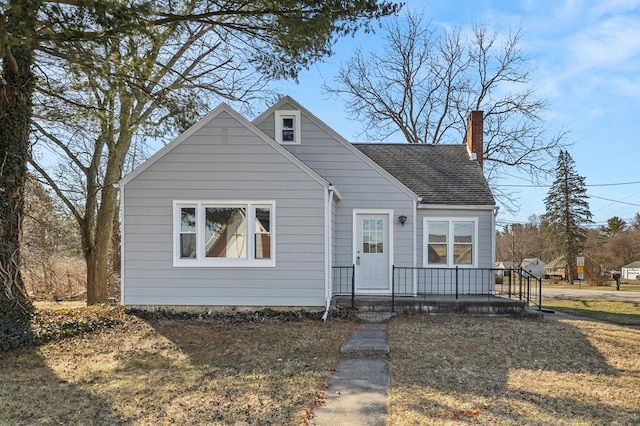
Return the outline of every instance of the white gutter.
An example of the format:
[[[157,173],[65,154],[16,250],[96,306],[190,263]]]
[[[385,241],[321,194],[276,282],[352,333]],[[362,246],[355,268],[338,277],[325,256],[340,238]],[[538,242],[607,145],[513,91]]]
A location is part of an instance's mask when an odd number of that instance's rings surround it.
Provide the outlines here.
[[[325,236],[324,234],[325,242],[325,300],[326,304],[325,311],[322,317],[322,321],[326,321],[328,317],[332,295],[332,286],[331,261],[332,257],[331,242],[331,204],[333,200],[334,194],[340,195],[334,187],[330,184],[329,188],[325,188],[324,212],[325,218]]]
[[[435,209],[458,210],[495,210],[496,206],[494,205],[462,205],[440,204],[419,204],[418,207],[420,209]]]

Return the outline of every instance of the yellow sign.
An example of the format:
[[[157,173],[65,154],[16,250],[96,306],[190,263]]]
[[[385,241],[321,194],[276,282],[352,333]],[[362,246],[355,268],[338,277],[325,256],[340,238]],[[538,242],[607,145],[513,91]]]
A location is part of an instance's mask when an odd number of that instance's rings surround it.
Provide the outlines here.
[[[584,273],[584,266],[579,265],[578,267],[577,265],[577,273],[580,274]]]

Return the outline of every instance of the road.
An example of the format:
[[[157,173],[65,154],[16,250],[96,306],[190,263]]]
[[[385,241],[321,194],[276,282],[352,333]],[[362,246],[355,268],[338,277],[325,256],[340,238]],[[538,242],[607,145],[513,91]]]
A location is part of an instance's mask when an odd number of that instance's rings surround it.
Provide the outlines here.
[[[602,290],[580,289],[579,290],[577,285],[575,289],[571,289],[543,288],[542,293],[544,299],[592,299],[596,298],[601,299],[617,300],[635,302],[640,302],[640,292],[621,291],[611,290]]]

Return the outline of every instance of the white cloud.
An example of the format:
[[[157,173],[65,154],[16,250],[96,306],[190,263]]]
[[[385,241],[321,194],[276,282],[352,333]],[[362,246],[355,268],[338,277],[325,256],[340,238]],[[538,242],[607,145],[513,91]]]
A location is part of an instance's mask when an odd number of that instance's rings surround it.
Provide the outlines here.
[[[640,16],[616,16],[596,23],[567,40],[567,45],[572,63],[580,69],[585,70],[593,68],[605,68],[615,72],[617,67],[629,68],[629,61],[637,61],[640,55]]]

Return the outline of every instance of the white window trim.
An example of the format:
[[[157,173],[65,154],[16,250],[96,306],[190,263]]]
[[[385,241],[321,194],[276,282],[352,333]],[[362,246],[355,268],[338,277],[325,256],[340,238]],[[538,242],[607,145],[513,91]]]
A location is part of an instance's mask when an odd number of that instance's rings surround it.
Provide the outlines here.
[[[478,264],[478,218],[464,217],[423,217],[423,224],[422,236],[423,244],[422,263],[424,268],[453,268],[457,266],[461,268],[476,268]],[[427,230],[429,222],[448,222],[447,257],[447,264],[428,264],[428,235]],[[472,260],[472,264],[454,264],[453,248],[454,246],[453,239],[453,224],[457,222],[473,222]]]
[[[272,200],[247,201],[243,200],[173,200],[173,267],[276,267],[276,202]],[[205,207],[243,207],[247,209],[246,239],[247,243],[246,252],[247,258],[205,258],[203,245],[205,240],[204,211]],[[181,221],[180,210],[184,207],[196,207],[196,259],[186,259],[180,257],[180,241]],[[267,259],[255,259],[254,254],[256,229],[255,228],[255,208],[267,206],[271,209],[270,236],[270,251],[271,257]]]
[[[300,130],[300,111],[296,110],[279,110],[275,112],[275,140],[279,143],[283,145],[298,145],[301,143]],[[283,128],[282,123],[283,119],[288,117],[292,117],[294,121],[294,127],[293,125],[294,135],[294,141],[282,141],[282,134]]]

